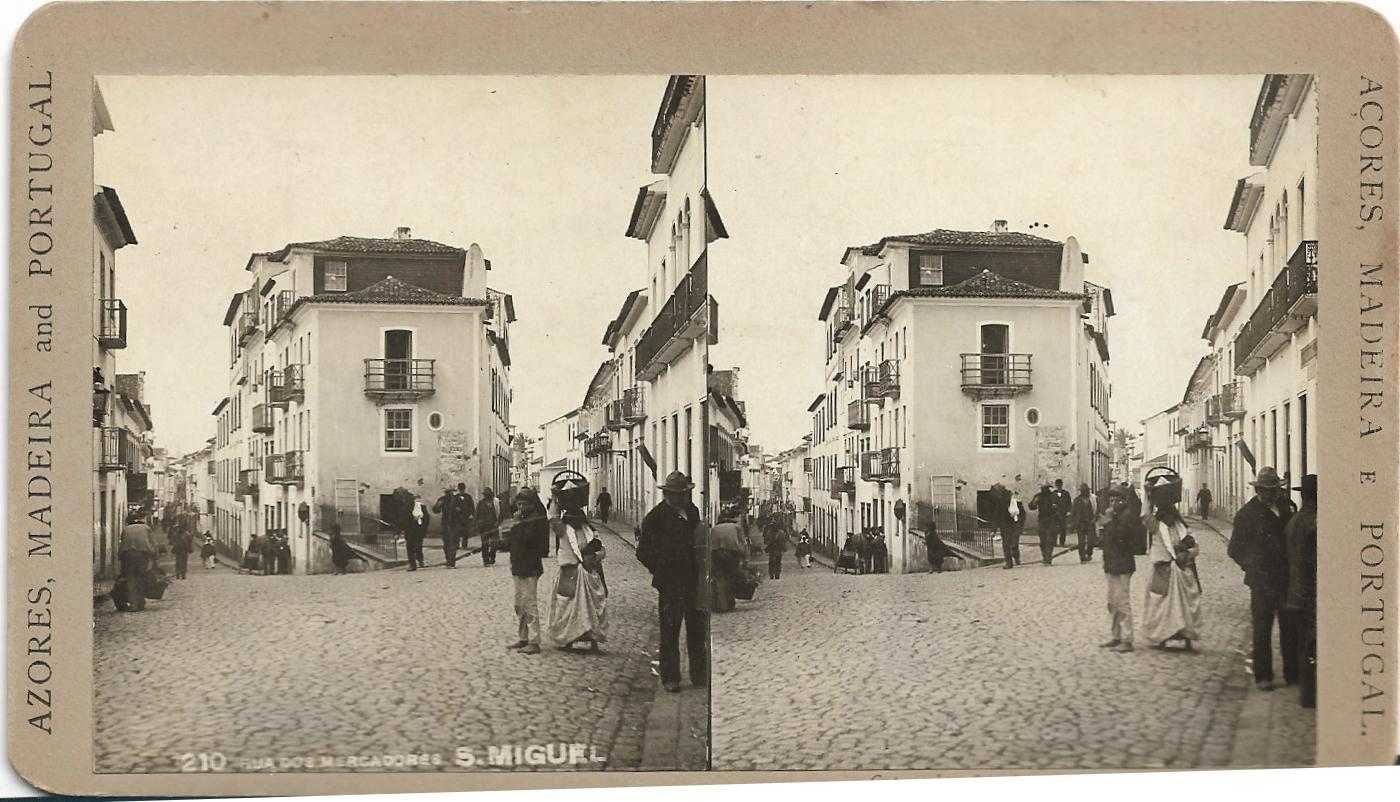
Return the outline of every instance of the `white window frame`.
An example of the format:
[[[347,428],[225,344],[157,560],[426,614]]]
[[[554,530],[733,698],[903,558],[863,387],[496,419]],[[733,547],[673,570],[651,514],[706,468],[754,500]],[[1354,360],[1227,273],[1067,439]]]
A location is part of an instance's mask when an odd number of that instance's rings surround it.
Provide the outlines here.
[[[378,435],[380,439],[380,450],[383,455],[392,457],[399,456],[416,456],[418,449],[418,437],[419,427],[416,420],[416,408],[411,405],[384,406],[381,418],[381,425]],[[410,446],[409,450],[388,449],[387,436],[389,431],[388,420],[390,411],[407,411],[410,416],[409,420]]]
[[[341,260],[328,260],[323,263],[323,291],[330,292],[348,292],[348,262]],[[339,278],[340,286],[336,287],[331,285],[333,276],[332,267],[337,265],[342,269]]]
[[[978,450],[982,452],[1004,453],[1015,450],[1014,422],[1017,414],[1014,402],[1010,399],[981,400],[978,404],[978,421],[975,429],[978,440]],[[1004,406],[1007,410],[1007,446],[989,446],[985,444],[984,432],[985,422],[985,409],[989,406]]]
[[[918,275],[918,286],[938,287],[945,286],[945,271],[944,258],[945,254],[941,253],[915,252],[915,269]],[[938,262],[938,284],[928,284],[924,282],[922,260],[925,256],[936,258]]]

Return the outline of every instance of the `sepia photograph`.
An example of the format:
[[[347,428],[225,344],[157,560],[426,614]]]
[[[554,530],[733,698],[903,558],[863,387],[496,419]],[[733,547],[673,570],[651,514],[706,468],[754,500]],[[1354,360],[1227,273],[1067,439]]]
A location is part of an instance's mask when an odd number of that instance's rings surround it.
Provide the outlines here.
[[[706,186],[704,77],[98,76],[93,89],[93,671],[95,770],[114,773],[367,771],[702,770],[708,767],[707,527],[720,487],[705,458],[709,413],[708,347],[717,340],[717,306],[707,290],[706,246],[725,233]]]
[[[1316,730],[1318,89],[1309,74],[1222,76],[729,76],[711,78],[710,187],[731,231],[713,290],[725,305],[724,337],[711,360],[743,378],[744,424],[735,465],[742,512],[716,525],[712,766],[728,770],[1042,769],[1085,770],[1311,765]]]

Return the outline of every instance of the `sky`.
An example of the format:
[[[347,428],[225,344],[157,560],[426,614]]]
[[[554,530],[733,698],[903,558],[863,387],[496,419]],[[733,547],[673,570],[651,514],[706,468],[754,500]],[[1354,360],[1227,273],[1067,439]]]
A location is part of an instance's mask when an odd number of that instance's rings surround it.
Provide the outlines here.
[[[105,77],[98,79],[115,128],[94,141],[96,181],[117,189],[139,242],[117,252],[118,293],[129,309],[128,347],[117,355],[118,372],[146,371],[146,401],[152,406],[157,444],[180,454],[200,448],[216,429],[211,413],[228,388],[227,340],[222,321],[230,295],[247,287],[249,253],[341,235],[387,237],[399,226],[409,226],[415,236],[465,248],[477,242],[492,265],[488,285],[513,294],[518,318],[512,329],[513,422],[526,430],[577,407],[598,364],[607,356],[601,336],[629,292],[645,284],[645,244],[623,236],[639,186],[650,183],[650,132],[668,76],[586,77]]]
[[[1090,256],[1085,279],[1112,288],[1117,315],[1109,321],[1113,419],[1133,432],[1145,417],[1179,402],[1192,369],[1207,349],[1199,334],[1227,285],[1246,277],[1244,236],[1222,229],[1235,181],[1259,170],[1248,165],[1249,123],[1262,76],[711,76],[707,82],[708,184],[730,236],[710,247],[712,292],[720,302],[721,342],[710,350],[716,368],[739,366],[752,442],[771,452],[797,445],[811,427],[807,407],[823,387],[823,355],[818,312],[827,288],[844,280],[841,256],[845,247],[938,228],[987,231],[995,219],[1006,219],[1010,228],[1061,241],[1072,234]]]

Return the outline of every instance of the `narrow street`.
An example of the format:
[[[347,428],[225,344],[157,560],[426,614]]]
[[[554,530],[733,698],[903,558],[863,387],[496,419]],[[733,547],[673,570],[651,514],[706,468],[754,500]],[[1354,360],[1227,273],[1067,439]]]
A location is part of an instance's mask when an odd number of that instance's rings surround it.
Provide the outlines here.
[[[345,759],[371,763],[362,770],[426,770],[393,765],[391,755],[428,755],[428,770],[510,769],[488,764],[489,747],[583,743],[586,759],[574,765],[516,766],[525,769],[704,769],[708,689],[686,686],[681,694],[661,694],[650,668],[657,631],[654,594],[631,546],[606,532],[609,636],[602,655],[565,654],[548,647],[538,656],[520,655],[505,648],[516,637],[507,554],[489,569],[476,556],[459,562],[456,571],[434,567],[411,574],[401,569],[340,576],[241,576],[225,565],[209,571],[193,559],[187,581],[173,581],[164,598],[139,615],[116,612],[109,605],[95,613],[96,766],[99,772],[179,772],[182,754],[221,753],[228,771],[305,771],[296,761],[312,757],[320,770],[356,770]],[[539,592],[544,617],[556,568],[547,558]],[[461,747],[471,750],[476,766],[456,765]]]
[[[1265,693],[1254,690],[1248,670],[1248,594],[1239,571],[1225,554],[1226,537],[1191,521],[1202,546],[1199,568],[1204,594],[1201,652],[1194,654],[1161,653],[1139,640],[1137,652],[1122,655],[1097,647],[1106,640],[1105,583],[1099,554],[1087,565],[1068,553],[1046,568],[1035,562],[1034,549],[1022,548],[1027,564],[1010,571],[995,567],[932,575],[840,575],[818,564],[801,570],[789,552],[780,581],[765,580],[752,601],[714,619],[713,765],[717,769],[1096,769],[1311,765],[1316,715],[1298,707],[1295,686]],[[1133,582],[1134,617],[1140,626],[1147,578],[1142,557]]]

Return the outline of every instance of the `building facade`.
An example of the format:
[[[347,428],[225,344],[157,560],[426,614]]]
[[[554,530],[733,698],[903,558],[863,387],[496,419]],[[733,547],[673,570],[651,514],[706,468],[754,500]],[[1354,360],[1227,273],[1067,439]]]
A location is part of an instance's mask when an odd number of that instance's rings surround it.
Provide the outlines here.
[[[486,287],[490,263],[475,244],[465,249],[413,237],[404,227],[385,239],[341,236],[333,240],[291,243],[276,251],[255,253],[248,259],[249,288],[232,296],[223,321],[228,330],[229,393],[215,410],[215,539],[236,551],[245,547],[251,534],[287,536],[296,573],[323,570],[328,563],[325,527],[337,520],[349,541],[371,546],[383,523],[398,518],[393,493],[402,487],[431,503],[445,488],[463,482],[475,498],[486,488],[509,491],[511,461],[509,325],[515,320],[512,297]]]
[[[884,238],[874,244],[848,248],[842,259],[846,279],[829,290],[818,317],[823,327],[825,387],[812,405],[813,512],[811,529],[820,543],[840,544],[847,534],[879,527],[888,542],[893,572],[921,570],[927,561],[922,532],[931,522],[949,544],[990,559],[994,551],[985,494],[995,481],[1018,487],[1027,499],[1039,485],[1061,479],[1070,488],[1082,483],[1101,489],[1110,481],[1111,431],[1107,319],[1115,314],[1111,290],[1084,280],[1089,259],[1072,236],[1063,243],[1008,230],[1002,220],[985,232],[940,230]]]

